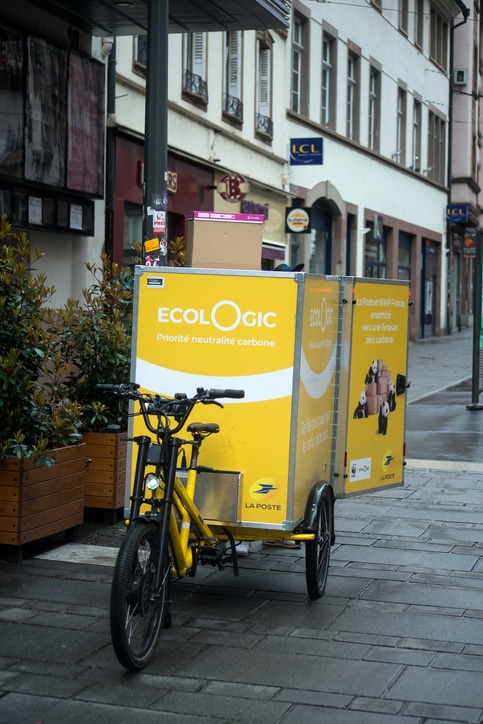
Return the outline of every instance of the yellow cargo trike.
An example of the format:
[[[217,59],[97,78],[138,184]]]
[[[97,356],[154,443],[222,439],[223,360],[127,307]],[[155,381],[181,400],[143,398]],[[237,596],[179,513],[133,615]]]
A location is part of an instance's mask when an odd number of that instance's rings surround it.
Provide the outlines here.
[[[305,543],[307,588],[310,599],[324,594],[329,566],[330,547],[335,542],[334,507],[335,499],[403,483],[409,283],[307,274],[204,269],[159,268],[136,266],[132,370],[133,384],[108,386],[111,391],[133,400],[128,452],[129,491],[125,514],[130,524],[115,567],[111,603],[111,629],[114,648],[121,663],[129,669],[141,669],[152,657],[162,625],[169,625],[169,584],[173,577],[194,576],[198,565],[231,566],[237,575],[236,541],[296,541]]]

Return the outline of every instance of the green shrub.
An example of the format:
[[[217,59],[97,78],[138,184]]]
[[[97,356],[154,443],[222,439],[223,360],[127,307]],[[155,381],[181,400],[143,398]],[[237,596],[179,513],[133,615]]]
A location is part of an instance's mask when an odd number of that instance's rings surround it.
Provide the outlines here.
[[[50,355],[55,346],[56,331],[47,321],[50,313],[48,303],[54,292],[54,287],[47,285],[45,275],[36,271],[34,265],[43,255],[36,249],[32,249],[25,233],[14,231],[3,214],[0,218],[0,458],[38,456],[36,462],[53,463],[51,452],[54,448],[70,444],[74,438],[79,420],[80,407],[66,396],[65,389],[55,379],[65,374],[65,370],[54,369]]]

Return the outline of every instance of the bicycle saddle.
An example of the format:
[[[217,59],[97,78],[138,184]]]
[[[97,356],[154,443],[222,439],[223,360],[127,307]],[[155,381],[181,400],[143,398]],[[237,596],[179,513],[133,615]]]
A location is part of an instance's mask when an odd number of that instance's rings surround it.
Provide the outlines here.
[[[187,427],[187,431],[191,433],[217,433],[221,430],[217,423],[209,423],[193,422]]]

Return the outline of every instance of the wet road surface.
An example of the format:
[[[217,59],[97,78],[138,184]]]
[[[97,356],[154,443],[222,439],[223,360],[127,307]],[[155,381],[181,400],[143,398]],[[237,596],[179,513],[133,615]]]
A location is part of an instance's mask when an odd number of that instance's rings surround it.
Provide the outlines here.
[[[407,406],[406,427],[407,459],[457,461],[477,463],[483,463],[483,410],[468,410],[467,405],[471,404],[471,379],[414,402]]]

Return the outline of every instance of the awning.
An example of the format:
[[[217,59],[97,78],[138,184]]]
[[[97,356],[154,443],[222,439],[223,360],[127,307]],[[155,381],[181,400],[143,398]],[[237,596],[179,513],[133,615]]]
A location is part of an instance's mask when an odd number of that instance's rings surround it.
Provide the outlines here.
[[[289,22],[291,0],[170,0],[168,29],[169,33],[184,32],[197,32],[288,28]],[[149,0],[50,0],[30,0],[31,4],[83,31],[96,36],[127,35],[147,34]]]

